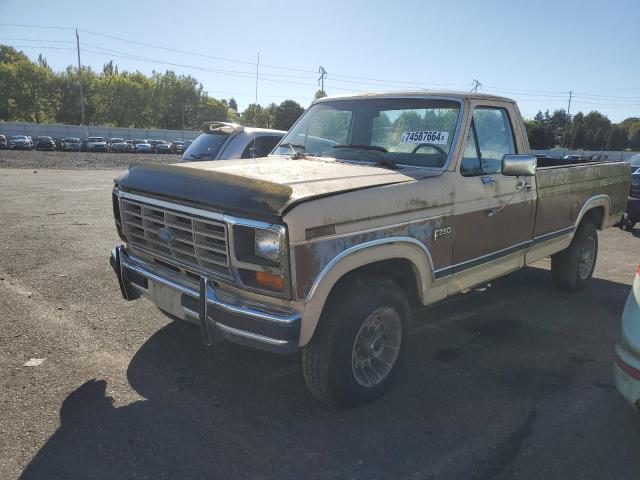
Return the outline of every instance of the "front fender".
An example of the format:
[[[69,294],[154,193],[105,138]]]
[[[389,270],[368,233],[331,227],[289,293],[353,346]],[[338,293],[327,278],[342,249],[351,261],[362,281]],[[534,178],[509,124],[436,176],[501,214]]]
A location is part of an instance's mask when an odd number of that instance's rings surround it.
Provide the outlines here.
[[[304,309],[300,339],[300,347],[309,342],[312,337],[327,299],[334,286],[344,275],[358,268],[385,260],[398,259],[404,259],[409,261],[413,267],[416,283],[416,290],[423,304],[433,300],[446,297],[446,288],[432,289],[434,268],[430,252],[422,242],[410,237],[389,237],[359,244],[352,247],[342,252],[332,259],[321,271],[316,278],[304,301]]]

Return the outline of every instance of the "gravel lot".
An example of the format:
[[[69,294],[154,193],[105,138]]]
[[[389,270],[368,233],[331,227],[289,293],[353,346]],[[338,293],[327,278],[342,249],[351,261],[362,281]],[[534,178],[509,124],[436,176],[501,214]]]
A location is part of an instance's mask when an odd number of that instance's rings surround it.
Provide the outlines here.
[[[0,168],[41,168],[61,170],[70,169],[83,169],[124,170],[133,163],[173,163],[178,161],[179,155],[171,154],[124,154],[89,152],[76,152],[20,151],[0,150]]]
[[[111,247],[118,242],[110,212],[110,190],[116,171],[142,156],[121,159],[118,155],[0,152],[0,280],[0,479],[171,478],[315,478],[604,479],[635,479],[640,477],[640,418],[615,391],[612,379],[613,347],[619,330],[619,318],[640,253],[640,234],[611,229],[600,234],[600,252],[594,280],[587,290],[570,296],[552,289],[547,261],[495,281],[486,291],[469,293],[416,313],[416,330],[408,342],[408,364],[393,390],[378,402],[348,411],[333,411],[319,404],[305,389],[296,356],[283,357],[225,344],[210,349],[202,345],[197,327],[168,320],[146,301],[124,302],[107,261]],[[45,359],[39,366],[23,366],[32,358]]]

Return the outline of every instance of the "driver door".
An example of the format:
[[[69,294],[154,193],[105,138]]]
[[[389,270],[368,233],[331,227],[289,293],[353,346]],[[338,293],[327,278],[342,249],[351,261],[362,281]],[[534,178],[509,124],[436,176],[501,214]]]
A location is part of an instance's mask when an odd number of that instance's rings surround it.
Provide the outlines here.
[[[475,285],[522,267],[527,246],[532,236],[535,208],[535,177],[524,179],[530,186],[516,194],[520,178],[501,175],[502,157],[506,154],[514,154],[524,150],[522,139],[516,140],[510,119],[510,112],[502,106],[481,106],[474,108],[464,151],[458,170],[454,211],[455,238],[453,252],[452,279],[450,293]],[[496,211],[508,203],[500,212]]]

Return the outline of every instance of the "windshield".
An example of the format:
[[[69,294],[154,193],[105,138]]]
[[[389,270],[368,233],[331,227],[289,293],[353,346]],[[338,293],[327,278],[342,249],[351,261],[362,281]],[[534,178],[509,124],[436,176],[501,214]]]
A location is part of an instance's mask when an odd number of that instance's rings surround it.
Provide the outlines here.
[[[362,98],[358,99],[327,101],[313,105],[284,138],[273,153],[278,154],[290,154],[294,151],[310,155],[325,156],[348,160],[382,162],[437,168],[445,166],[454,137],[460,108],[458,101],[412,98]]]
[[[630,165],[640,167],[640,154],[639,154],[632,156],[630,160]]]
[[[105,140],[101,137],[90,137],[89,140],[91,142],[102,142]]]
[[[80,143],[80,142],[79,138],[67,138],[63,140],[65,141],[63,142],[70,143]]]
[[[195,160],[200,160],[215,159],[220,150],[228,137],[228,134],[218,133],[204,133],[197,137],[189,146],[183,154],[182,159],[186,161]]]

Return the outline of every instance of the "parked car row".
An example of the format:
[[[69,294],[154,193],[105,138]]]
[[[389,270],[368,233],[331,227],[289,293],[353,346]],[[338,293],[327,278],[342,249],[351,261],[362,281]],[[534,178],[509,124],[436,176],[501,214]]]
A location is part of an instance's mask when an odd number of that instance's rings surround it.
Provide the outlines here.
[[[135,153],[166,153],[181,154],[185,149],[185,143],[191,142],[144,139],[136,139],[126,140],[122,138],[89,137],[82,139],[77,137],[55,138],[48,136],[39,136],[34,139],[30,136],[24,135],[14,135],[10,136],[0,135],[0,149],[25,150],[34,150],[92,152]]]

